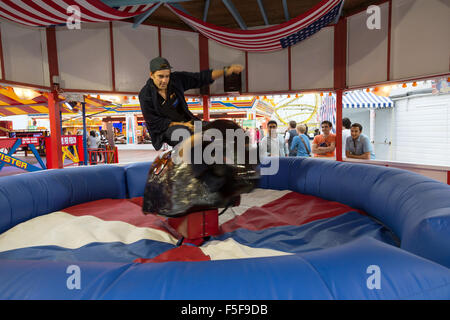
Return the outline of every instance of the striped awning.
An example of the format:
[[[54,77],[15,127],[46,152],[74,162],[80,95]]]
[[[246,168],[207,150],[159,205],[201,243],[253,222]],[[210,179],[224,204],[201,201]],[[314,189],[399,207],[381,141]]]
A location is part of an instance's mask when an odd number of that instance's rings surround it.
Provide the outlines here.
[[[390,108],[394,107],[394,102],[387,97],[377,95],[371,92],[361,91],[352,91],[354,92],[349,92],[343,95],[343,108]]]
[[[0,86],[0,117],[3,116],[21,115],[30,114],[48,114],[48,94],[45,92],[38,94],[35,98],[27,100],[22,99],[17,96],[12,87]],[[64,105],[62,104],[61,109],[63,113],[71,113],[72,111]],[[63,96],[59,98],[63,100]]]
[[[48,105],[48,93],[46,92],[39,93],[35,98],[27,100],[22,99],[17,96],[12,87],[0,86],[0,117],[7,116],[23,115],[30,114],[34,115],[41,114],[49,114]],[[118,108],[109,101],[89,96],[85,96],[86,108],[86,113],[89,114],[111,110]],[[76,114],[80,110],[80,106],[71,109],[67,104],[63,103],[65,100],[64,96],[59,95],[60,105],[60,109],[63,114]]]
[[[124,6],[114,9],[105,4],[100,0],[43,0],[39,1],[21,0],[6,0],[0,2],[0,17],[22,24],[29,26],[44,26],[59,25],[68,23],[71,24],[77,12],[73,10],[79,10],[79,22],[107,22],[117,20],[126,19],[143,13],[151,9],[156,3]]]

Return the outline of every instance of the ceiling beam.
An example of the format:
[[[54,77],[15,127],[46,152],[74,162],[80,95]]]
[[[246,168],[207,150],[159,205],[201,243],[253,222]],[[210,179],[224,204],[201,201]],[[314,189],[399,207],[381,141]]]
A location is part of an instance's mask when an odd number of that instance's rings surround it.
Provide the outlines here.
[[[257,0],[260,11],[264,21],[265,25],[269,25],[268,19],[266,14],[265,9],[263,5],[262,0]]]
[[[247,27],[244,21],[235,7],[231,0],[222,0],[222,1],[234,18],[240,27],[241,29],[246,30],[247,28]]]
[[[345,5],[345,0],[342,0],[341,6],[337,15],[334,22],[336,25],[338,22],[340,17],[341,17],[343,11],[344,3]]]
[[[203,21],[206,22],[209,9],[210,4],[210,0],[206,0],[205,3],[203,17]]]
[[[190,15],[189,13],[181,4],[177,3],[171,3],[170,5],[179,10],[188,15]]]
[[[136,28],[149,17],[155,11],[157,10],[162,3],[160,2],[155,5],[149,10],[135,17],[134,18],[133,28]]]
[[[287,0],[284,0],[282,1],[284,13],[286,21],[289,21],[290,19],[287,3]]]

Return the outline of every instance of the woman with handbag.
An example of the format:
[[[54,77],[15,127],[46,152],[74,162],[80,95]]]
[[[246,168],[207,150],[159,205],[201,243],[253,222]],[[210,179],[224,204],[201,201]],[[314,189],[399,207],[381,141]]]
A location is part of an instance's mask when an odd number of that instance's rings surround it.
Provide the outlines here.
[[[306,126],[303,124],[299,124],[296,128],[298,135],[294,137],[291,146],[290,151],[293,152],[296,150],[296,156],[301,157],[310,157],[311,149],[309,138],[305,133],[306,133]]]

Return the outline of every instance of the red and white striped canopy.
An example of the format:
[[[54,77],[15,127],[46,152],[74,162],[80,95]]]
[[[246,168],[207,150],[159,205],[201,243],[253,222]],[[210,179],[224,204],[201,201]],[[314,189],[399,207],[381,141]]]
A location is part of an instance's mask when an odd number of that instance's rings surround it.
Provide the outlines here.
[[[224,45],[240,50],[256,52],[263,52],[279,50],[285,48],[305,39],[334,21],[339,15],[344,0],[323,0],[305,13],[282,24],[261,29],[255,30],[237,30],[220,27],[202,21],[183,12],[168,4],[164,4],[186,23],[209,39],[214,40]]]
[[[80,22],[105,22],[124,19],[138,15],[152,8],[155,4],[125,6],[115,9],[108,6],[99,0],[42,0],[38,1],[22,0],[2,0],[0,3],[0,17],[22,24],[30,26],[47,26],[64,24],[68,23],[69,19],[74,16],[74,11],[70,10],[75,8],[80,10]]]

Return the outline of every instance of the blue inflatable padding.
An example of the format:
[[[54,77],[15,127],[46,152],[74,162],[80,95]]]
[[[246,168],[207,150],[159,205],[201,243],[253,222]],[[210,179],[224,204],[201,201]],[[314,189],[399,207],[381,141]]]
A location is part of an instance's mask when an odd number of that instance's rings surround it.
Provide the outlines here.
[[[1,178],[0,189],[0,232],[3,232],[22,222],[38,216],[56,211],[78,204],[90,201],[107,198],[126,198],[125,171],[121,166],[101,165],[88,167],[70,168],[62,170],[49,170],[5,177]]]
[[[358,297],[365,299],[450,299],[450,271],[445,267],[418,257],[405,251],[376,240],[366,237],[323,252],[317,251],[309,252],[303,256],[321,276],[335,299],[354,299]],[[371,266],[379,267],[380,283],[380,289],[374,288],[371,276],[375,275],[375,271],[367,270]],[[407,283],[409,286],[401,286],[400,283]]]
[[[370,238],[361,238],[344,245],[322,250],[285,256],[262,258],[192,262],[177,262],[138,264],[83,262],[76,263],[80,271],[80,289],[67,289],[71,274],[67,272],[70,262],[30,261],[5,260],[0,265],[0,296],[4,299],[197,299],[256,299],[448,299],[450,295],[450,271],[443,266]],[[376,282],[371,280],[376,276],[380,277],[379,288],[375,287]],[[377,275],[368,267],[376,266],[380,269]]]
[[[280,158],[270,158],[270,157],[263,161],[269,161],[269,163],[262,162],[260,166],[263,170],[268,170],[269,172],[273,172],[268,168],[278,168],[277,173],[272,175],[264,174],[261,176],[260,183],[259,187],[262,188],[278,190],[285,190],[289,189],[288,179],[286,179],[289,175],[291,171],[290,164],[297,159],[293,157],[283,158],[281,163]]]
[[[279,161],[280,172],[276,175],[263,177],[260,187],[276,189],[289,189],[300,193],[318,196],[331,201],[336,201],[364,211],[378,220],[392,230],[401,240],[401,247],[449,267],[450,265],[450,186],[418,174],[400,169],[354,163],[342,163],[326,160],[302,158],[278,158],[271,161]]]
[[[349,228],[353,223],[351,213],[345,214],[339,219],[350,219],[346,230],[355,236],[332,245],[319,247],[320,240],[333,241],[332,231],[327,229],[325,238],[321,238],[319,221],[301,226],[299,237],[284,241],[289,232],[276,234],[280,239],[278,250],[294,253],[286,256],[193,262],[139,263],[107,262],[111,257],[120,261],[120,245],[110,244],[103,254],[96,257],[94,244],[75,249],[73,259],[77,259],[77,250],[92,250],[92,257],[103,261],[71,261],[70,254],[57,261],[45,260],[28,260],[39,257],[38,251],[30,250],[30,256],[10,256],[6,259],[0,259],[0,299],[278,299],[450,299],[450,186],[408,171],[371,165],[302,158],[280,158],[278,174],[261,177],[260,187],[281,190],[286,189],[335,201],[363,210],[395,233],[401,240],[400,248],[394,246],[389,234],[371,220],[359,225],[363,229]],[[99,199],[137,197],[142,195],[150,164],[146,162],[123,167],[110,165],[45,171],[0,178],[0,232],[7,230],[21,222],[77,204]],[[67,267],[77,265],[81,272],[81,289],[69,289]],[[237,229],[235,233],[240,234],[242,243],[256,246],[264,241],[263,237],[256,241],[244,237],[245,231]],[[376,269],[380,277],[380,288],[373,287]],[[136,255],[144,253],[145,249],[136,243]],[[294,246],[304,241],[304,251]],[[124,254],[124,260],[132,258],[133,252]],[[308,239],[307,225],[314,236]],[[158,252],[149,250],[147,258]]]
[[[144,192],[149,170],[152,162],[142,162],[138,163],[132,164],[125,166],[128,195],[129,198],[142,197]]]

